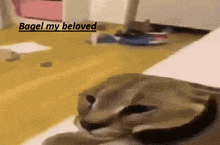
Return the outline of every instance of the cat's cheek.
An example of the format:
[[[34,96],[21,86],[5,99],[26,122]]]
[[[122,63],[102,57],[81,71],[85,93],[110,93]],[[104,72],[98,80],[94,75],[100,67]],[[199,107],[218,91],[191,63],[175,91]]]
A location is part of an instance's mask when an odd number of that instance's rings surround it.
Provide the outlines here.
[[[96,134],[91,133],[94,131],[92,131],[90,132],[83,128],[80,123],[79,120],[75,120],[74,123],[77,127],[79,132],[83,132],[84,133],[90,138],[98,140],[109,140],[114,138],[115,137],[110,137],[106,136],[108,137],[104,136],[100,136],[98,133]]]

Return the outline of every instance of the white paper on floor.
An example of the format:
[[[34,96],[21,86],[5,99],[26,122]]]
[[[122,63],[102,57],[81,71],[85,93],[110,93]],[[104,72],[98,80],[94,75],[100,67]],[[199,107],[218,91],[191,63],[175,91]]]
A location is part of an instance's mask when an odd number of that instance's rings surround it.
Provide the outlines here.
[[[51,48],[52,47],[48,46],[41,45],[35,42],[26,42],[22,43],[18,43],[9,45],[2,45],[0,46],[0,50],[2,49],[6,50],[4,49],[8,50],[7,49],[11,50],[15,52],[24,54],[27,53],[31,53],[35,52],[40,51],[50,50]]]

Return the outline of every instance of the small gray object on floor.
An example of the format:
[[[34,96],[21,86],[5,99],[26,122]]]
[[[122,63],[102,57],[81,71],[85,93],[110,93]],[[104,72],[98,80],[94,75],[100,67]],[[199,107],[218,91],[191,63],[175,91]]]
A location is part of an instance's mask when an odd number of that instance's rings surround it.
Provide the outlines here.
[[[0,59],[3,59],[8,62],[13,61],[19,60],[21,56],[22,55],[9,49],[0,49]]]
[[[40,66],[43,67],[51,67],[52,66],[52,62],[43,62],[45,63],[41,63]]]

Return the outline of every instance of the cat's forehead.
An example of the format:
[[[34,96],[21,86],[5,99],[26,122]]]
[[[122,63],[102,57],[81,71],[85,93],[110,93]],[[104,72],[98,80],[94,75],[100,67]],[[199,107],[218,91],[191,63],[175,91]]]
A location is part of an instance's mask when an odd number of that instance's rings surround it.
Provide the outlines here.
[[[139,89],[142,82],[146,82],[147,76],[139,74],[125,74],[121,75],[118,75],[111,77],[97,85],[87,91],[91,93],[98,97],[107,96],[110,94],[121,95],[126,92],[133,92],[137,89]]]
[[[149,103],[157,101],[156,100],[150,96],[146,95],[147,91],[148,91],[145,87],[151,84],[151,79],[144,75],[129,75],[125,74],[126,77],[122,76],[119,76],[113,77],[90,89],[86,93],[95,97],[96,99],[96,105],[97,105],[102,108],[108,108],[108,106],[112,106],[114,103],[114,106],[126,106],[132,104],[144,104]]]

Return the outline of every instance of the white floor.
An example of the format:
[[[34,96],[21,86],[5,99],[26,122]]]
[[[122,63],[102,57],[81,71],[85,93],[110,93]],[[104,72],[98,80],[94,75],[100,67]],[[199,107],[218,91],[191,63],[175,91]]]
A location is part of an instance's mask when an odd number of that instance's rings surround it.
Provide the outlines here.
[[[144,74],[161,76],[174,78],[187,81],[192,82],[198,83],[215,87],[220,87],[220,27],[214,31],[213,32],[208,34],[199,40],[185,47],[168,58],[163,61],[160,62],[154,66],[144,72]]]

